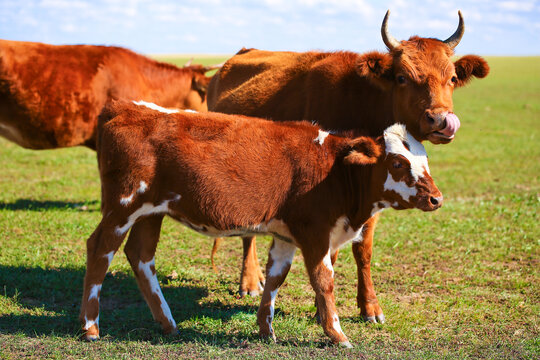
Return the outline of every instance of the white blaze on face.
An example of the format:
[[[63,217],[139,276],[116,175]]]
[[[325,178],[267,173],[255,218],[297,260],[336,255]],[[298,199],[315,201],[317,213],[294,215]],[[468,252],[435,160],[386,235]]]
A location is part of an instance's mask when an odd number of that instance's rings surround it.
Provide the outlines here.
[[[176,328],[176,324],[169,307],[162,293],[156,274],[153,273],[152,268],[156,269],[155,268],[155,258],[152,258],[151,260],[145,263],[140,260],[138,268],[144,275],[148,281],[152,293],[157,295],[160,301],[160,305],[163,313],[173,328]]]
[[[384,134],[386,154],[395,154],[403,156],[410,162],[411,174],[415,182],[424,176],[424,172],[430,173],[427,160],[427,154],[423,145],[411,136],[406,130],[405,126],[401,124],[395,124],[385,130]],[[410,187],[403,181],[395,181],[389,173],[384,184],[384,190],[392,190],[399,194],[405,201],[409,200],[411,196],[416,196],[417,190],[415,186]],[[407,144],[408,148],[404,145]]]
[[[326,138],[329,134],[328,132],[322,130],[318,130],[318,136],[312,141],[319,143],[319,145],[323,145]]]
[[[177,109],[168,109],[152,103],[141,100],[139,101],[133,101],[134,104],[140,106],[144,106],[154,110],[160,111],[160,112],[168,114],[174,113],[178,113],[180,111]]]

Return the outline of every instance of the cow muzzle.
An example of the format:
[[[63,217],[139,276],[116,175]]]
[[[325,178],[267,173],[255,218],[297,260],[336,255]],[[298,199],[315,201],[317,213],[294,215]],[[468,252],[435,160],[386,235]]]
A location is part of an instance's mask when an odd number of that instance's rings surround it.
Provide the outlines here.
[[[460,126],[459,118],[453,113],[449,112],[435,112],[428,110],[424,113],[423,120],[427,135],[427,139],[434,144],[445,144],[451,142],[454,138],[456,133]]]

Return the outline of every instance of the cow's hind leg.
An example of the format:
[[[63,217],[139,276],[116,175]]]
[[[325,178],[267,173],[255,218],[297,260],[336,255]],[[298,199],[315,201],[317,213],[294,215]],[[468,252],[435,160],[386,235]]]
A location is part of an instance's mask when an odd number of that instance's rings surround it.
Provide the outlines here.
[[[358,279],[357,300],[357,304],[365,321],[384,323],[385,319],[383,312],[378,302],[372,281],[370,267],[372,255],[372,248],[374,231],[378,218],[377,214],[368,220],[364,225],[362,237],[359,242],[353,242],[352,247],[353,254],[357,264]]]
[[[264,285],[265,280],[260,267],[256,251],[256,242],[255,237],[243,237],[243,259],[240,283],[240,289],[239,291],[241,296],[248,294],[252,296],[258,296]]]
[[[99,339],[99,301],[102,284],[108,268],[126,233],[120,234],[116,232],[115,226],[104,218],[87,241],[87,267],[84,281],[83,294],[80,314],[79,319],[82,325],[83,335],[84,339],[91,341]]]
[[[159,238],[163,215],[156,215],[144,218],[137,222],[132,228],[124,250],[136,277],[138,285],[152,313],[154,319],[161,324],[163,331],[167,334],[176,332],[176,323],[172,316],[170,309],[163,295],[156,275],[155,262],[155,254],[157,245]]]
[[[287,275],[290,269],[296,248],[296,246],[292,244],[278,239],[274,239],[270,250],[266,268],[267,272],[267,278],[259,309],[257,315],[257,320],[259,327],[259,332],[262,337],[271,337],[275,342],[275,336],[272,325],[274,313],[275,299],[279,289]]]
[[[304,257],[306,266],[310,279],[311,284],[316,294],[316,301],[322,327],[326,335],[329,336],[332,342],[347,347],[352,347],[346,336],[341,329],[339,319],[335,305],[334,292],[333,294],[334,284],[334,272],[331,260],[330,252],[323,254],[319,254],[313,253],[311,249],[303,249]]]

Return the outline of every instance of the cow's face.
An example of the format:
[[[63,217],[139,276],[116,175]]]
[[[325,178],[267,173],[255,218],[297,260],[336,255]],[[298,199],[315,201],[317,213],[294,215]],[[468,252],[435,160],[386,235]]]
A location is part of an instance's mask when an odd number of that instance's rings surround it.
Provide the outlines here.
[[[430,175],[426,152],[423,146],[399,123],[386,129],[383,136],[384,144],[384,159],[381,166],[384,180],[382,192],[382,203],[395,209],[417,208],[424,211],[432,211],[437,209],[442,205],[443,197]]]
[[[364,54],[358,61],[358,73],[365,77],[388,93],[392,103],[393,118],[396,123],[403,123],[415,138],[420,141],[428,140],[435,144],[442,144],[451,142],[460,125],[458,118],[453,113],[452,95],[455,88],[464,85],[474,76],[481,78],[488,74],[489,68],[486,62],[480,57],[472,55],[466,56],[452,63],[453,48],[457,45],[464,31],[464,26],[460,13],[460,25],[454,35],[446,41],[441,41],[436,39],[413,37],[406,41],[397,41],[388,34],[386,28],[387,15],[383,23],[383,38],[389,49],[389,53],[385,54],[376,52]]]

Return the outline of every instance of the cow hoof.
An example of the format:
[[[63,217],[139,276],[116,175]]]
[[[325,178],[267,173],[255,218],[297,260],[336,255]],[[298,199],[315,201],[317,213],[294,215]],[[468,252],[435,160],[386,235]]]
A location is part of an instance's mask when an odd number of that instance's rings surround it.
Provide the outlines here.
[[[385,318],[384,314],[381,313],[381,314],[374,316],[363,316],[364,321],[372,323],[378,323],[382,324],[385,323]]]
[[[341,342],[340,341],[339,346],[347,348],[353,348],[352,344],[348,341],[344,341],[346,342]]]

